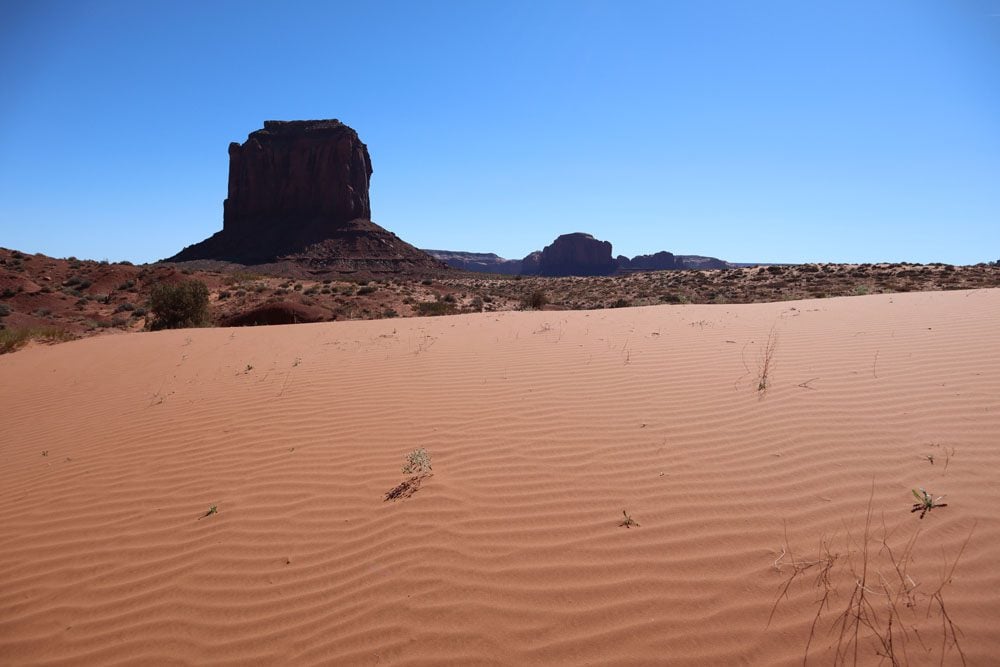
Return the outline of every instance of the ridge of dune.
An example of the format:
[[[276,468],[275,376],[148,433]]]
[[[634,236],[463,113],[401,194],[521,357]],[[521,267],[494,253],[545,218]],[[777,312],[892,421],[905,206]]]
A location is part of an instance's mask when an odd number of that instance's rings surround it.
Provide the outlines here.
[[[969,539],[944,594],[968,664],[986,664],[1000,653],[999,617],[1000,492],[1000,289],[883,295],[748,305],[660,306],[593,311],[521,312],[231,329],[196,329],[92,338],[0,356],[0,664],[181,664],[801,664],[817,600],[811,574],[792,587],[767,624],[786,573],[783,548],[812,554],[824,538],[841,542],[861,528],[869,501],[895,546],[920,531],[911,576],[925,591]],[[432,457],[433,473],[409,499],[386,502],[383,495],[406,477],[399,469],[407,452],[424,447]],[[837,640],[824,627],[811,643],[810,662],[830,665]],[[922,520],[909,512],[917,486],[947,499]],[[938,663],[940,646],[911,641],[905,651],[910,664]],[[757,391],[769,334],[774,342],[765,392]],[[943,664],[962,664],[949,646]],[[640,526],[620,527],[625,510]],[[879,664],[871,650],[861,664]]]

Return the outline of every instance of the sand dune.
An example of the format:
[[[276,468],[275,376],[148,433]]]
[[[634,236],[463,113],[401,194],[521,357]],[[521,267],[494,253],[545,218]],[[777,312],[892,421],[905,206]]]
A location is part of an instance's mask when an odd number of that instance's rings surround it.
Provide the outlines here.
[[[1000,653],[1000,502],[1000,290],[902,294],[736,306],[669,306],[597,311],[508,313],[237,329],[185,330],[93,338],[0,356],[0,664],[606,664],[801,665],[819,597],[818,566],[803,572],[767,622],[784,581],[818,556],[824,537],[838,554],[829,612],[821,616],[810,647],[810,664],[832,664],[840,633],[829,628],[853,595],[870,495],[873,527],[898,554],[919,529],[909,576],[913,607],[899,610],[906,629],[893,648],[911,664],[962,663],[929,600],[968,537],[967,546],[942,594],[968,664],[991,664]],[[385,503],[383,495],[406,477],[399,469],[407,453],[423,446],[432,458],[433,474],[411,498]],[[878,545],[870,548],[869,599],[881,610],[893,573]],[[922,486],[948,504],[920,519],[910,511],[911,489]],[[861,630],[858,663],[879,664],[869,630]],[[764,393],[757,390],[769,333],[775,343]],[[623,509],[640,525],[622,528]]]

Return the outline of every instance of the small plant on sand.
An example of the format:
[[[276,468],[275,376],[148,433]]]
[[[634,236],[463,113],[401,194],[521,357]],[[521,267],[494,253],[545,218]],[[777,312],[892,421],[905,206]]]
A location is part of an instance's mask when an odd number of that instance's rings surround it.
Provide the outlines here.
[[[935,498],[921,487],[919,492],[916,490],[911,490],[917,502],[912,505],[911,513],[920,512],[919,518],[923,519],[926,514],[933,509],[947,506],[947,504],[938,502],[944,497],[942,496]]]
[[[416,474],[430,472],[432,468],[430,456],[425,448],[420,448],[410,452],[406,457],[406,461],[402,467],[403,474]]]
[[[631,516],[623,509],[622,511],[624,519],[620,524],[619,522],[619,527],[623,527],[630,528],[634,526],[639,528],[640,524],[633,520]]]
[[[199,516],[199,520],[217,514],[218,510],[217,505],[211,505],[207,512],[200,517]]]
[[[401,469],[404,474],[411,476],[386,493],[383,501],[395,500],[408,498],[418,490],[425,479],[433,475],[429,453],[423,447],[410,452],[407,456],[404,464]]]
[[[758,393],[764,393],[768,389],[770,382],[770,373],[773,368],[773,357],[777,342],[777,336],[773,328],[768,335],[767,340],[761,354],[759,362],[758,382],[757,389]]]

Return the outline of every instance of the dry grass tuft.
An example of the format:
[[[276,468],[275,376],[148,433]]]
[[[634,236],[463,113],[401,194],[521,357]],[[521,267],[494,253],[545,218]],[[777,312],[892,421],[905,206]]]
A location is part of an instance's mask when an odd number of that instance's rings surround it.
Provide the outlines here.
[[[951,656],[966,665],[965,656],[960,644],[961,632],[949,614],[943,594],[972,535],[971,531],[950,564],[946,558],[943,576],[931,590],[923,586],[909,573],[919,535],[919,528],[899,549],[889,545],[892,534],[882,517],[880,532],[873,527],[872,486],[860,539],[847,532],[844,551],[832,550],[832,538],[823,537],[816,557],[807,560],[795,557],[785,535],[785,545],[771,567],[787,577],[781,586],[768,620],[769,626],[782,600],[787,598],[794,583],[809,574],[815,574],[811,585],[818,593],[803,656],[803,665],[807,664],[818,631],[824,624],[836,639],[833,656],[823,658],[828,665],[867,664],[873,657],[892,665],[943,663]],[[834,600],[844,601],[834,607]]]

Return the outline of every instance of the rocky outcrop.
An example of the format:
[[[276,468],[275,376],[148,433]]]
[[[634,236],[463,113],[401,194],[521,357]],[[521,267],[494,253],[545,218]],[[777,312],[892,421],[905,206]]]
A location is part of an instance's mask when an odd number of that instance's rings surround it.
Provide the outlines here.
[[[654,254],[644,255],[638,255],[632,258],[621,256],[617,258],[620,269],[624,271],[645,271],[668,270],[676,270],[685,268],[682,262],[670,252],[661,251]]]
[[[521,260],[521,275],[539,275],[541,268],[541,263],[542,251],[535,251],[530,253]]]
[[[337,120],[265,121],[264,128],[251,133],[243,144],[230,143],[228,197],[224,202],[223,230],[202,242],[188,247],[166,261],[221,260],[254,265],[304,259],[325,267],[344,266],[353,271],[385,271],[416,265],[425,270],[441,270],[443,265],[370,221],[369,184],[373,169],[367,148],[354,130]]]
[[[723,260],[712,257],[688,255],[681,255],[676,258],[682,264],[681,268],[693,270],[706,270],[731,268],[735,265],[729,263]]]
[[[533,252],[520,260],[509,260],[492,253],[471,253],[458,251],[430,250],[424,251],[453,267],[467,271],[514,275],[577,276],[600,275],[636,271],[727,269],[737,266],[713,257],[686,255],[675,255],[666,251],[632,257],[620,255],[611,260],[611,243],[597,240],[588,234],[576,233],[561,236],[551,245],[540,251]]]
[[[561,276],[574,275],[583,276],[608,275],[616,272],[617,264],[612,255],[612,246],[610,242],[597,240],[592,235],[578,232],[559,236],[554,242],[542,249],[538,273],[544,276]]]
[[[507,275],[516,275],[521,273],[522,261],[503,258],[493,253],[481,253],[441,250],[423,249],[423,251],[454,268],[466,271]]]

